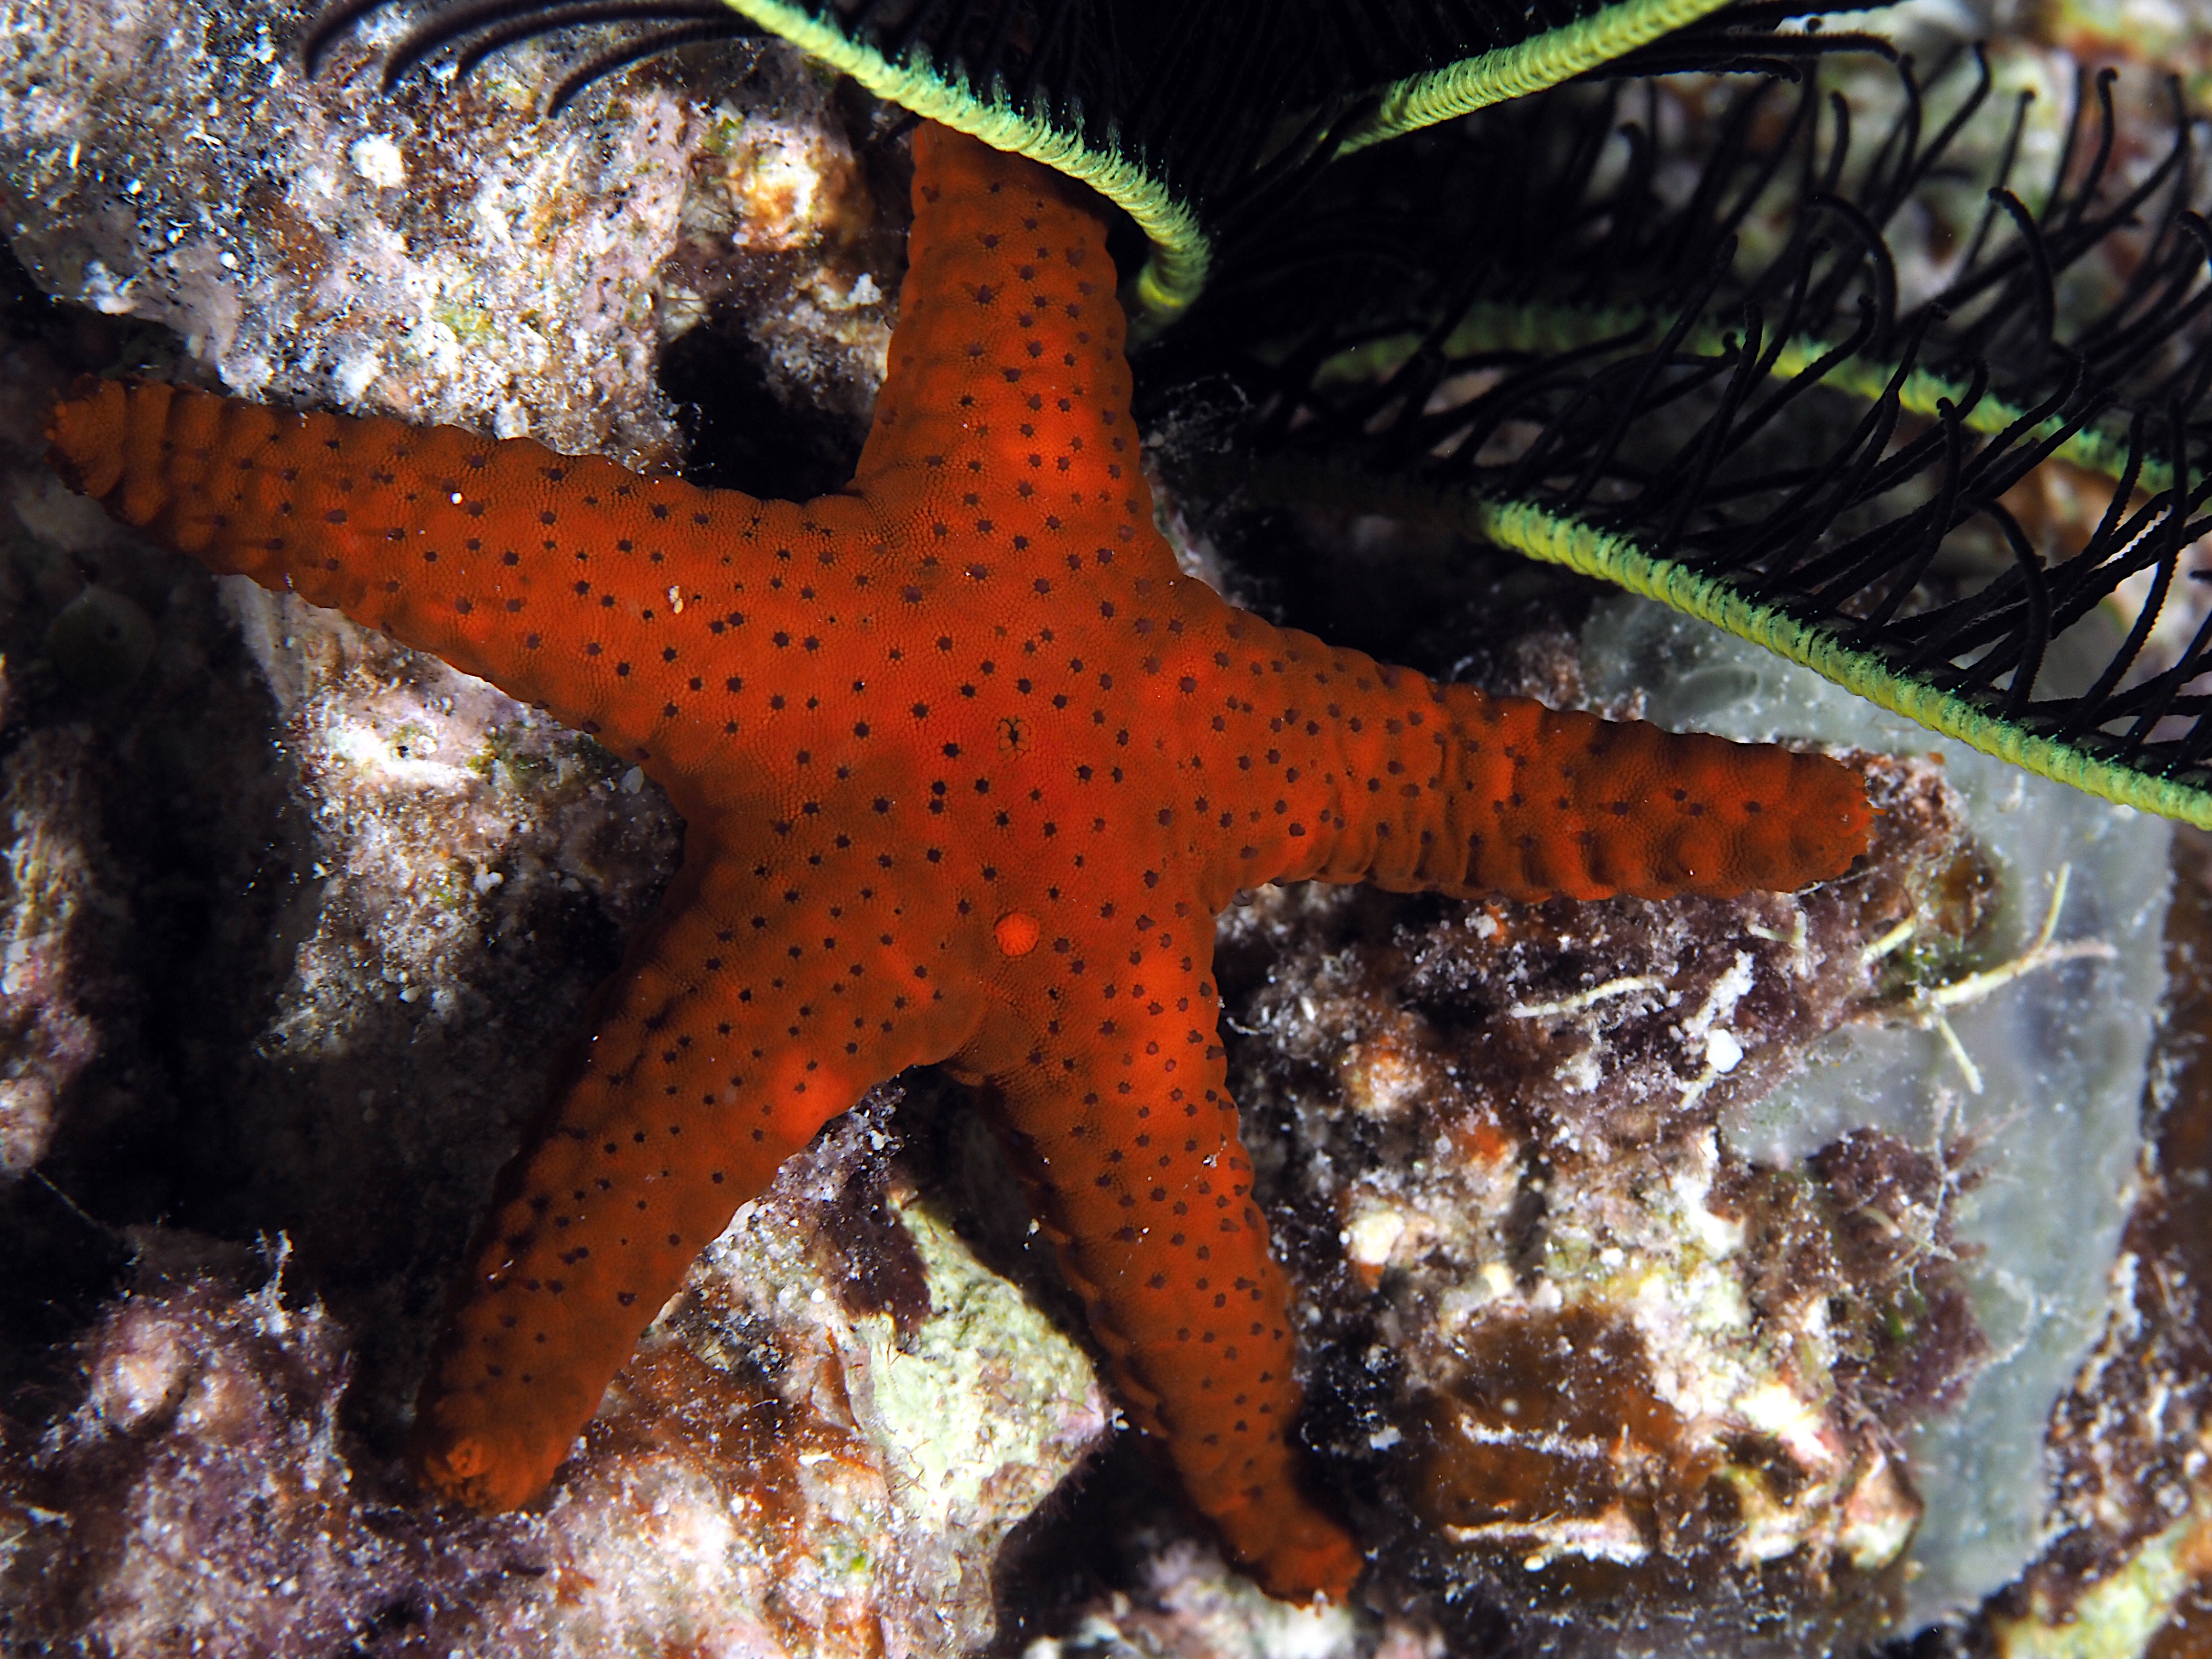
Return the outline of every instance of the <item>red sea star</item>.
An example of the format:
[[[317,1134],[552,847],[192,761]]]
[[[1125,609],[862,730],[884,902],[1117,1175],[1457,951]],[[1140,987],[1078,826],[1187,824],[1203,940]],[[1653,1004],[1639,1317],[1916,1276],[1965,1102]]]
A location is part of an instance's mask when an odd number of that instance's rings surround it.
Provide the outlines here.
[[[156,385],[104,385],[58,407],[49,436],[64,476],[176,548],[352,616],[546,707],[646,767],[686,818],[685,862],[555,1090],[547,1132],[507,1170],[418,1408],[416,1468],[432,1489],[489,1508],[521,1504],[543,1489],[644,1327],[739,1203],[872,1083],[934,1061],[986,1091],[1135,1421],[1152,1434],[1234,1552],[1278,1595],[1344,1594],[1360,1565],[1352,1538],[1298,1492],[1288,1432],[1299,1402],[1287,1308],[1227,1096],[1210,967],[1213,917],[1241,887],[1307,878],[1455,892],[1588,897],[1787,888],[1841,872],[1866,842],[1868,814],[1856,776],[1832,761],[1482,697],[1269,625],[1178,574],[1141,477],[1103,209],[1077,185],[939,129],[916,136],[915,222],[891,366],[856,477],[846,491],[804,504],[760,501],[454,431],[292,414]]]

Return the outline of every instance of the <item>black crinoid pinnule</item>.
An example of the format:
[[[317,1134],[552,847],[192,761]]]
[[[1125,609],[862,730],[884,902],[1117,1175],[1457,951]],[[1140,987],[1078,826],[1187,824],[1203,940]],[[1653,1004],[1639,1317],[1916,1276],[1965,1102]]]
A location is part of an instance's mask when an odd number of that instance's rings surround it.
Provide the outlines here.
[[[2027,101],[1995,97],[1986,58],[1964,51],[1923,88],[1909,58],[1895,62],[1895,115],[1865,134],[1818,74],[1757,79],[1707,101],[1711,132],[1692,177],[1662,176],[1654,137],[1671,91],[1652,80],[1567,88],[1341,160],[1288,216],[1225,247],[1211,288],[1151,379],[1230,374],[1251,403],[1250,476],[1264,493],[1425,518],[1615,580],[1759,640],[1891,708],[2048,775],[2157,811],[2212,823],[2212,613],[2184,558],[2212,516],[2212,284],[2192,125],[2175,87],[2162,87],[2159,151],[2127,140],[2110,71],[2082,75],[2057,160],[2032,176],[2020,161]],[[2094,508],[2072,527],[2040,508],[2033,488],[2054,467]]]
[[[383,61],[383,82],[386,91],[423,61],[448,52],[455,77],[465,76],[489,57],[520,41],[596,28],[605,37],[551,88],[544,103],[547,115],[558,115],[582,90],[639,62],[698,43],[756,37],[763,33],[718,0],[459,0],[419,14]],[[343,0],[320,12],[300,45],[308,73],[317,73],[333,43],[362,20],[389,4],[391,0]]]

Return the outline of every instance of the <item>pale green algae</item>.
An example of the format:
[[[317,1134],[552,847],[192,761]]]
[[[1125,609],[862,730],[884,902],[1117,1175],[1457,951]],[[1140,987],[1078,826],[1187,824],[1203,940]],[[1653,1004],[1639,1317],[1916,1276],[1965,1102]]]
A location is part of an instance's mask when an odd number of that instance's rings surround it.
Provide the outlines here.
[[[2164,1625],[2196,1576],[2190,1559],[2191,1539],[2205,1524],[2191,1511],[2147,1541],[2124,1568],[2085,1591],[2062,1621],[2039,1606],[2023,1617],[1994,1620],[1993,1632],[1998,1659],[2138,1659]]]
[[[876,1314],[857,1322],[869,1363],[854,1405],[861,1420],[911,1482],[896,1497],[911,1514],[963,1517],[997,1496],[1006,1470],[1029,1470],[1052,1461],[1054,1431],[1097,1384],[1085,1353],[1012,1284],[990,1271],[947,1224],[923,1205],[894,1197],[891,1206],[912,1238],[927,1274],[933,1311],[903,1348],[890,1316]]]
[[[2049,1492],[2042,1449],[2050,1411],[2105,1322],[2109,1273],[2135,1185],[2142,1092],[2154,1012],[2164,988],[2161,937],[2168,890],[2168,823],[2030,775],[1871,706],[1818,676],[1717,629],[1642,599],[1603,601],[1583,632],[1583,672],[1592,699],[1605,702],[1644,690],[1645,716],[1663,726],[1744,738],[1790,738],[1893,752],[1940,754],[2002,894],[1989,967],[2025,951],[2041,924],[2059,870],[2071,870],[2058,940],[2103,940],[2113,955],[2029,972],[1978,1002],[1949,1011],[1950,1024],[1981,1080],[1978,1093],[1939,1032],[1905,1025],[1845,1027],[1814,1047],[1805,1070],[1754,1106],[1729,1113],[1722,1127],[1740,1153],[1788,1168],[1856,1127],[1875,1126],[1921,1147],[1962,1153],[1975,1176],[1957,1195],[1953,1217],[1958,1242],[1979,1249],[1962,1262],[1990,1356],[1952,1408],[1926,1425],[1907,1443],[1911,1472],[1928,1507],[1912,1549],[1905,1617],[1911,1626],[1972,1605],[2010,1579],[2033,1553]],[[2054,663],[2042,689],[2067,671]]]

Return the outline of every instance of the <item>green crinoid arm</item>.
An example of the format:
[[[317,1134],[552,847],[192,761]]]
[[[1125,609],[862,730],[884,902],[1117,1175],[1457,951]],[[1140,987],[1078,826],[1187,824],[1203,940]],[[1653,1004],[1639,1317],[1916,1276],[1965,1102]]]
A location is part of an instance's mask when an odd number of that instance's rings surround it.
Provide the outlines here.
[[[1522,501],[1468,502],[1461,518],[1467,532],[1534,557],[1603,579],[1754,641],[1886,708],[2025,769],[2121,804],[2212,830],[2212,791],[2136,769],[2065,741],[2033,734],[1969,701],[1896,671],[1871,652],[1851,648],[1831,629],[1802,623],[1729,586],[1646,552],[1632,541]]]
[[[1121,155],[1086,147],[1079,134],[1054,126],[1038,109],[1017,110],[1006,102],[981,97],[963,82],[940,75],[919,47],[896,64],[806,8],[784,0],[725,0],[733,10],[854,80],[878,97],[1008,152],[1022,155],[1086,184],[1129,215],[1150,240],[1152,254],[1127,297],[1133,320],[1143,316],[1155,330],[1182,313],[1204,287],[1212,253],[1211,240],[1190,206],[1177,200],[1160,180]]]
[[[2075,742],[2035,734],[1983,705],[1899,671],[1875,653],[1847,645],[1838,628],[1801,621],[1729,584],[1650,553],[1632,538],[1528,501],[1488,499],[1470,492],[1436,489],[1412,481],[1347,473],[1322,477],[1310,461],[1264,464],[1250,478],[1261,495],[1310,501],[1325,496],[1395,517],[1431,523],[1620,586],[1759,644],[1881,707],[2007,762],[2117,803],[2212,830],[2212,789],[2140,770]]]
[[[1626,0],[1589,15],[1513,45],[1405,78],[1385,89],[1377,109],[1346,137],[1340,149],[1347,153],[1491,106],[1546,89],[1624,56],[1723,8],[1729,0]]]
[[[1030,9],[1006,0],[946,8],[926,0],[849,10],[829,0],[724,0],[747,23],[785,40],[891,103],[1078,179],[1127,212],[1151,242],[1151,258],[1124,294],[1134,340],[1153,337],[1185,314],[1206,284],[1223,226],[1243,222],[1346,149],[1554,85],[1723,9],[1728,0],[1617,0],[1572,21],[1547,27],[1515,0],[1368,0],[1352,7],[1325,0],[1214,1],[1180,6],[1165,0],[1067,0]]]

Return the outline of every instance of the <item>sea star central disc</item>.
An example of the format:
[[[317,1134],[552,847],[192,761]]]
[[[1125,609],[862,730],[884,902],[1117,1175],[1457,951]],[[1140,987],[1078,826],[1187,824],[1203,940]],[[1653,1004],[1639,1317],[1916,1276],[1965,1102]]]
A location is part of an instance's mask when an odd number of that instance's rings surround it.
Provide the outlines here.
[[[761,501],[449,430],[287,413],[160,386],[102,386],[58,408],[50,435],[64,475],[173,546],[392,633],[595,734],[660,781],[687,822],[684,865],[561,1077],[546,1133],[506,1172],[418,1408],[416,1468],[433,1489],[487,1507],[514,1505],[542,1491],[638,1337],[700,1251],[824,1121],[904,1066],[939,1061],[983,1091],[1114,1369],[1121,1399],[1238,1556],[1278,1595],[1346,1591],[1361,1562],[1350,1535],[1300,1492],[1289,1431],[1299,1402],[1289,1317],[1227,1093],[1211,966],[1213,918],[1239,888],[1305,878],[1466,893],[1592,897],[1789,888],[1840,872],[1866,842],[1868,814],[1856,776],[1832,761],[1482,697],[1269,625],[1178,573],[1141,476],[1103,210],[1079,185],[932,126],[916,136],[915,221],[890,373],[849,489],[805,504]]]

